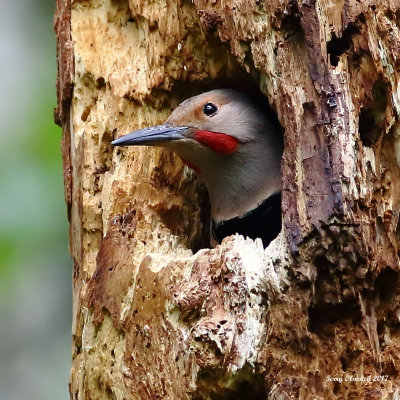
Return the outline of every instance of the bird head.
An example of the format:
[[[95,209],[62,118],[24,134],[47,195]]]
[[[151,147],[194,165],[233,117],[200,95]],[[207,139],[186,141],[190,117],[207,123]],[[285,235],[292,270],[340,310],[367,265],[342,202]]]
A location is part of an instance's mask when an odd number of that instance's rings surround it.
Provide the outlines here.
[[[262,136],[268,122],[264,114],[254,107],[247,97],[240,93],[229,89],[220,89],[207,92],[190,98],[181,103],[172,113],[164,124],[138,130],[118,138],[111,143],[115,146],[144,145],[165,147],[175,152],[179,155],[198,172],[202,172],[200,167],[209,165],[210,158],[215,160],[221,158],[227,160],[227,156],[232,155],[246,147],[247,143],[257,141]]]
[[[143,145],[164,147],[178,154],[187,165],[203,176],[210,195],[211,204],[214,212],[228,207],[221,204],[225,201],[232,203],[226,196],[252,197],[252,192],[265,192],[265,188],[256,186],[268,186],[269,194],[280,190],[280,162],[282,151],[281,134],[275,124],[244,95],[231,89],[217,89],[187,99],[176,108],[164,124],[135,131],[112,141],[113,146]],[[272,179],[267,177],[272,173],[278,176]]]

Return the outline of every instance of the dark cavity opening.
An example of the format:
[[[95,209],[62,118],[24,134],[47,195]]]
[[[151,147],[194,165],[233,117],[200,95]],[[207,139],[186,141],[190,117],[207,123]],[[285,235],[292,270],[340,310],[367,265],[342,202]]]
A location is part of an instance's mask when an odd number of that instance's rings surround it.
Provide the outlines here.
[[[303,43],[305,38],[305,33],[301,21],[301,14],[299,10],[297,2],[293,1],[288,1],[287,7],[284,11],[280,9],[276,12],[272,21],[272,27],[278,31],[282,32],[286,41],[301,43]]]
[[[239,371],[237,373],[224,375],[223,374],[212,369],[204,369],[199,372],[198,377],[198,389],[191,399],[195,400],[200,400],[204,399],[215,400],[263,400],[267,398],[267,392],[264,378],[261,374],[254,372],[252,368],[246,365]]]
[[[387,303],[393,300],[396,295],[397,295],[399,291],[398,287],[399,281],[399,272],[395,271],[391,268],[387,267],[380,273],[376,279],[374,287],[375,287],[375,291],[382,303]]]
[[[359,122],[359,130],[360,138],[364,146],[369,147],[373,146],[382,136],[385,130],[386,124],[386,110],[389,103],[389,85],[385,80],[379,79],[373,84],[371,92],[372,94],[372,106],[369,108],[364,107],[360,109]]]
[[[237,233],[252,239],[261,238],[265,248],[279,235],[282,225],[281,198],[281,193],[269,196],[258,208],[247,213],[243,219],[235,218],[229,221],[219,228],[220,230],[219,234],[214,231],[216,238],[220,241],[227,236]],[[249,98],[257,109],[266,115],[274,130],[279,133],[279,137],[276,139],[280,141],[281,155],[283,154],[284,144],[283,135],[284,131],[279,122],[278,116],[269,103],[265,95],[260,91],[259,87],[253,77],[240,69],[237,74],[229,79],[217,79],[212,81],[205,91],[220,88],[227,88],[235,90],[244,94]]]
[[[282,155],[284,149],[283,130],[280,124],[276,113],[270,105],[267,98],[260,90],[255,76],[256,72],[252,75],[243,70],[238,64],[234,69],[223,71],[217,78],[191,82],[189,86],[187,82],[175,82],[172,96],[167,93],[156,89],[157,98],[162,98],[165,104],[171,105],[171,96],[174,100],[173,108],[183,101],[193,96],[215,89],[232,89],[242,93],[248,97],[256,108],[266,115],[272,126],[279,134],[278,140],[280,145]],[[235,221],[228,227],[224,227],[220,233],[215,236],[219,242],[225,237],[237,233],[252,239],[261,238],[265,248],[269,245],[271,241],[277,237],[281,230],[282,221],[281,204],[281,194],[279,193],[270,201],[264,209],[258,210],[256,214],[251,215],[250,221],[241,221],[237,226]],[[195,252],[200,249],[210,247],[209,220],[210,206],[207,191],[204,192],[200,206],[202,210],[201,219],[203,228],[195,238],[191,237],[187,245]],[[175,235],[181,236],[183,227],[189,221],[180,221],[175,209],[172,215],[160,214],[162,221]],[[189,223],[195,224],[195,219]]]
[[[365,18],[363,14],[361,14],[356,21],[349,24],[343,31],[341,37],[337,37],[335,33],[332,33],[332,38],[327,44],[327,52],[330,57],[330,64],[335,67],[338,65],[339,60],[340,56],[350,49],[352,43],[352,39],[354,35],[360,33],[361,29],[361,23],[365,23]]]
[[[325,330],[329,331],[329,329],[332,325],[341,324],[356,324],[360,322],[362,317],[360,309],[356,299],[352,298],[349,298],[340,303],[332,304],[334,303],[319,303],[309,309],[309,328],[311,332],[318,334],[323,334]]]

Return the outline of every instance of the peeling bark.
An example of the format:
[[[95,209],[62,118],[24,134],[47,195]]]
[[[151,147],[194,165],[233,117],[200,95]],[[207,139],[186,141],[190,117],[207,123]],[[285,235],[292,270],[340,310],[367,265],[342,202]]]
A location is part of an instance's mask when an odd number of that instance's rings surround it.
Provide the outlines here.
[[[57,0],[55,27],[58,39],[58,68],[56,121],[64,128],[62,145],[66,199],[70,220],[70,247],[74,262],[73,349],[70,390],[72,399],[285,399],[397,398],[400,394],[399,371],[400,326],[399,322],[400,164],[399,86],[400,50],[400,2],[395,0],[337,1],[330,0],[278,1],[194,1]],[[254,95],[259,90],[274,109],[285,132],[285,151],[282,165],[284,229],[265,251],[260,242],[233,236],[214,249],[206,249],[208,222],[207,194],[200,180],[172,154],[155,148],[111,148],[110,141],[117,136],[144,126],[162,123],[177,104],[189,96],[217,87],[231,87]]]

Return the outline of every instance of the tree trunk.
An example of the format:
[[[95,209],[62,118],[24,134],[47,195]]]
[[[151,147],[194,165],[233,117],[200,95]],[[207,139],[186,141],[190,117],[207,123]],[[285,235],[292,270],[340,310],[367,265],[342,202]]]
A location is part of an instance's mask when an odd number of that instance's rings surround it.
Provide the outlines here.
[[[71,399],[396,399],[400,396],[399,219],[400,197],[400,85],[400,2],[395,0],[356,1],[312,0],[274,1],[136,0],[57,0],[55,26],[58,38],[58,100],[55,120],[62,125],[65,190],[70,226],[70,246],[74,264],[73,283],[73,359],[70,388]],[[260,91],[267,97],[285,132],[285,150],[282,164],[284,229],[265,251],[260,242],[233,235],[215,249],[204,248],[209,221],[206,191],[200,180],[172,154],[155,148],[111,148],[111,139],[141,127],[162,123],[177,104],[189,96],[217,87],[231,87],[250,92]]]

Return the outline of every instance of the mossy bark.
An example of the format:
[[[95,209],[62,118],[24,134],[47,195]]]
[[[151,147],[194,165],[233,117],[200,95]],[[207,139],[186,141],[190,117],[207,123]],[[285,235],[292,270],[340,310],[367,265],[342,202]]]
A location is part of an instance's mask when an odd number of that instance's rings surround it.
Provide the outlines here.
[[[400,394],[399,252],[400,234],[400,87],[400,2],[395,0],[355,1],[313,0],[283,1],[229,0],[221,1],[57,0],[55,27],[58,39],[58,69],[56,121],[63,126],[63,153],[66,201],[70,223],[70,244],[73,261],[73,358],[70,387],[71,399],[287,399],[397,398]],[[160,149],[142,148],[112,149],[111,139],[138,128],[163,122],[177,103],[190,96],[216,87],[231,87],[251,93],[259,91],[267,98],[284,128],[285,150],[282,164],[284,229],[265,251],[259,242],[233,236],[214,249],[205,248],[208,225],[207,195],[202,182],[176,156]]]

